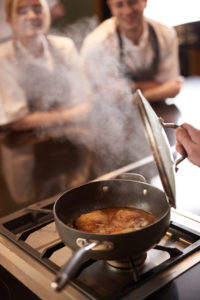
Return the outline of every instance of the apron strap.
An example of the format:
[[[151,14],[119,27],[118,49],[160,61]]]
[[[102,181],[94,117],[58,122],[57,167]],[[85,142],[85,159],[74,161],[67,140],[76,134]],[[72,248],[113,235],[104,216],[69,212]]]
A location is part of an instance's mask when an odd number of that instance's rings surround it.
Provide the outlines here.
[[[159,45],[158,41],[157,36],[153,27],[150,23],[148,23],[149,33],[149,41],[152,47],[154,54],[154,58],[152,64],[150,68],[146,74],[142,71],[141,74],[141,78],[131,70],[130,69],[127,65],[124,60],[124,45],[121,34],[118,26],[116,30],[119,44],[119,56],[121,68],[121,72],[128,78],[134,81],[138,81],[142,79],[144,80],[147,79],[151,79],[151,78],[157,71],[160,58],[160,54]]]

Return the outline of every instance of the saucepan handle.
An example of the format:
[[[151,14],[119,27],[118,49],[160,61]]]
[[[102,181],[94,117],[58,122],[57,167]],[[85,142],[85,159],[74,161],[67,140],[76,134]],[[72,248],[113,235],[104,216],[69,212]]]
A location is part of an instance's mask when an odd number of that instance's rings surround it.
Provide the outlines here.
[[[186,157],[187,159],[187,155],[188,156],[186,151],[185,150],[185,154],[175,161],[175,170],[177,173],[178,169],[177,165],[181,163]]]
[[[165,128],[169,128],[175,129],[182,126],[179,125],[174,123],[165,123],[163,119],[161,118],[159,118],[161,125]],[[187,154],[185,150],[185,154],[177,160],[175,162],[175,170],[177,173],[178,169],[177,165],[181,163],[186,157],[187,159]]]
[[[114,179],[130,180],[135,181],[144,182],[144,183],[146,182],[145,178],[141,175],[136,173],[123,173],[121,174],[116,176]]]
[[[37,214],[40,213],[45,214],[49,214],[53,216],[53,211],[49,209],[45,209],[35,208],[28,207],[24,209],[26,210],[24,211],[29,212],[35,214],[33,213]]]
[[[80,269],[81,266],[87,256],[88,251],[90,250],[99,244],[99,241],[95,241],[93,242],[85,244],[82,248],[81,248],[77,251],[75,253],[71,258],[61,269],[56,278],[51,284],[52,289],[58,292],[62,290],[69,282],[72,278],[74,278]]]

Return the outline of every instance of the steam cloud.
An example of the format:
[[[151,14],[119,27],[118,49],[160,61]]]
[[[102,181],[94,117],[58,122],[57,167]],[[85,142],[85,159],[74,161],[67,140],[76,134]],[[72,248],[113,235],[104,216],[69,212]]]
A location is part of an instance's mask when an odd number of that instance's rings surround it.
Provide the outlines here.
[[[27,73],[26,87],[30,98],[40,99],[42,94],[43,101],[36,104],[40,106],[40,110],[47,110],[51,105],[57,99],[59,105],[69,100],[69,106],[85,100],[87,95],[94,106],[91,112],[83,123],[64,126],[61,123],[59,128],[63,130],[62,138],[64,138],[66,132],[66,138],[78,144],[83,144],[95,153],[102,161],[106,171],[112,170],[128,163],[136,161],[151,154],[148,144],[144,135],[144,129],[137,107],[132,101],[132,96],[129,85],[123,80],[120,85],[110,82],[106,82],[106,79],[96,69],[96,74],[97,78],[92,79],[99,81],[99,75],[107,86],[101,93],[94,92],[94,87],[85,82],[77,82],[77,74],[72,74],[63,68],[62,64],[58,63],[56,75],[51,77],[51,73],[38,65],[36,69],[33,65],[24,63],[23,67],[23,71]],[[96,18],[90,19],[84,19],[66,28],[66,31],[61,32],[62,36],[65,33],[74,40],[79,49],[84,38],[97,24]],[[52,129],[38,132],[39,136],[46,135],[51,135],[56,136],[58,131],[54,128],[50,128]],[[113,67],[117,69],[117,65],[113,63],[111,55],[109,60],[107,56],[106,66]],[[75,85],[75,93],[69,96],[69,91],[72,84]],[[65,90],[60,89],[60,85],[65,86]],[[100,63],[102,58],[99,58]]]

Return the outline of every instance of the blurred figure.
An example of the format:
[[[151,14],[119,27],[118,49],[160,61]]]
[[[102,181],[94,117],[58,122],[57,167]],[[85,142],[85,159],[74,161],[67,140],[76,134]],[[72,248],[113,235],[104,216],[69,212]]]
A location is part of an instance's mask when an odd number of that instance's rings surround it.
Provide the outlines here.
[[[5,0],[0,0],[0,43],[10,39],[12,32],[10,27],[6,20],[5,5]],[[63,6],[61,2],[58,0],[47,0],[49,6],[51,17],[52,22],[56,21],[61,18],[65,15],[65,11]]]
[[[126,80],[132,90],[140,89],[149,102],[153,102],[175,97],[181,88],[183,80],[179,72],[178,43],[175,30],[150,19],[144,18],[144,10],[147,5],[147,0],[107,0],[107,2],[113,17],[105,21],[101,24],[91,33],[86,38],[83,44],[82,53],[86,68],[89,77],[93,82],[96,89],[107,88],[109,92],[109,84],[112,95],[112,89],[117,88],[118,90],[125,87],[124,80]]]
[[[20,130],[38,128],[45,128],[57,124],[61,125],[66,122],[79,121],[83,118],[90,108],[90,104],[83,101],[88,98],[89,88],[81,68],[80,59],[74,44],[71,39],[65,37],[46,35],[50,25],[50,15],[48,6],[46,0],[6,0],[6,12],[7,20],[12,29],[12,39],[0,45],[0,125],[9,124],[9,128]]]
[[[2,133],[0,148],[0,153],[2,164],[1,169],[10,195],[15,202],[20,204],[37,201],[56,194],[70,187],[78,185],[90,179],[93,156],[81,142],[87,133],[84,126],[87,115],[90,110],[90,92],[88,83],[82,70],[80,59],[76,47],[71,39],[64,37],[48,35],[50,23],[50,13],[46,0],[6,0],[6,14],[7,20],[12,30],[12,39],[0,45],[0,121],[1,129],[12,129],[8,132]]]
[[[193,164],[199,167],[200,167],[200,130],[199,130],[195,128],[191,125],[186,123],[185,122],[182,126],[176,129],[176,141],[177,139],[176,145],[176,149],[181,155],[185,155],[185,151],[187,154],[188,160]]]

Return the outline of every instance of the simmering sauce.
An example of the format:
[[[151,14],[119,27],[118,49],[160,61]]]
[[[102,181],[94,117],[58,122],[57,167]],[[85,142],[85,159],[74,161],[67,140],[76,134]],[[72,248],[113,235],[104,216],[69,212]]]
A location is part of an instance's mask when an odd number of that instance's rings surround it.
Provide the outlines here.
[[[141,228],[151,224],[156,221],[156,217],[150,213],[143,210],[132,208],[106,208],[97,210],[81,215],[75,220],[75,224],[76,228],[85,232],[104,234],[113,234],[117,233],[134,231]]]

